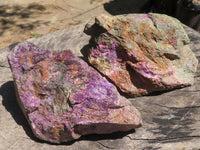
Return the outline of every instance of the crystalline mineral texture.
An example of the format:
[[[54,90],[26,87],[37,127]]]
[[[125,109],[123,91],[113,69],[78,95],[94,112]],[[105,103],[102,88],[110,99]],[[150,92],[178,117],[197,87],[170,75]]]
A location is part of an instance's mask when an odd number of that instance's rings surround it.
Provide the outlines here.
[[[102,15],[96,18],[94,22],[89,22],[85,27],[85,33],[86,33],[92,36],[90,43],[92,49],[88,53],[88,59],[91,64],[107,77],[112,80],[115,85],[123,92],[132,97],[143,95],[156,91],[170,90],[176,88],[188,86],[192,84],[198,61],[189,46],[190,41],[180,22],[174,18],[165,15],[150,13],[148,14],[138,14],[122,15],[110,17],[105,15]]]
[[[33,132],[38,138],[55,143],[66,142],[78,138],[82,135],[89,134],[105,134],[120,131],[127,131],[141,126],[142,121],[139,113],[128,100],[118,94],[116,87],[110,83],[95,70],[87,65],[83,60],[75,56],[69,51],[52,51],[42,50],[31,43],[23,42],[15,47],[13,51],[9,54],[8,58],[14,78],[19,103],[31,127]]]

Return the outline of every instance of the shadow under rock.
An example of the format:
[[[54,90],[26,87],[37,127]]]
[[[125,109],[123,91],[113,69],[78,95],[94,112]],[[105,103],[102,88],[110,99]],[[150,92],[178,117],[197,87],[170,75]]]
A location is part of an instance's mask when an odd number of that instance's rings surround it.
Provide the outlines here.
[[[83,56],[83,57],[80,58],[82,59],[90,65],[88,59],[88,57],[90,53],[90,49],[92,48],[91,44],[88,44],[84,46],[80,51]]]
[[[104,9],[111,14],[114,15],[126,14],[133,13],[146,13],[151,11],[152,7],[152,0],[115,0],[104,4]]]
[[[109,134],[91,134],[82,136],[78,139],[71,141],[67,142],[63,142],[59,144],[52,143],[46,142],[47,143],[53,145],[71,145],[75,143],[75,142],[82,141],[92,141],[96,142],[94,141],[108,140],[112,140],[121,139],[126,136],[130,134],[131,134],[135,133],[135,129],[132,129],[132,130],[125,132],[117,132]]]
[[[9,51],[12,51],[15,47],[16,46],[21,42],[17,42],[15,43],[14,43],[8,46],[9,47]]]
[[[78,141],[82,140],[91,141],[107,140],[109,140],[120,139],[128,135],[129,134],[135,133],[135,129],[125,132],[118,132],[110,134],[102,134],[100,135],[94,134],[82,136],[79,140],[78,138]]]
[[[25,117],[18,104],[15,92],[14,83],[13,81],[8,81],[0,87],[0,95],[1,95],[3,99],[2,103],[3,105],[6,109],[12,116],[15,121],[18,125],[22,126],[27,135],[33,140],[37,142],[41,142],[43,141],[35,137],[31,130],[31,129]]]
[[[77,141],[83,141],[81,140],[88,141],[94,141],[114,139],[120,139],[127,135],[135,132],[135,130],[134,129],[130,131],[126,132],[116,132],[116,133],[100,135],[94,134],[82,136],[82,137],[76,140],[68,142],[64,142],[60,144],[52,143],[38,139],[32,132],[27,120],[26,119],[18,104],[17,99],[15,92],[14,83],[13,81],[8,81],[0,87],[0,94],[3,98],[2,104],[6,109],[12,116],[15,121],[18,125],[22,126],[24,130],[29,137],[36,142],[41,143],[47,143],[51,145],[71,145]]]

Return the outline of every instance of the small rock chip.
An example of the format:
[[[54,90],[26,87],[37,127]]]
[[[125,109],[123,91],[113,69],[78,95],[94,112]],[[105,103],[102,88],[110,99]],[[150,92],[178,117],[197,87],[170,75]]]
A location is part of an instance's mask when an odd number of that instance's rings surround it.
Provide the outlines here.
[[[55,143],[66,142],[78,138],[82,135],[89,134],[105,134],[120,131],[127,131],[141,126],[142,122],[139,112],[132,105],[128,100],[121,96],[119,94],[115,86],[110,83],[95,70],[87,65],[83,60],[75,56],[69,51],[54,51],[42,50],[31,43],[23,42],[15,47],[13,51],[9,54],[8,58],[14,78],[19,104],[27,119],[31,127],[34,134],[39,138],[43,140]]]
[[[91,49],[88,55],[89,62],[102,73],[113,81],[120,90],[132,97],[143,95],[156,91],[170,90],[176,88],[188,86],[193,83],[193,77],[197,67],[198,61],[188,45],[190,41],[180,22],[174,18],[165,15],[149,13],[150,14],[138,14],[122,15],[110,17],[103,15],[96,18],[95,21],[88,23],[85,28],[85,33],[91,35]]]

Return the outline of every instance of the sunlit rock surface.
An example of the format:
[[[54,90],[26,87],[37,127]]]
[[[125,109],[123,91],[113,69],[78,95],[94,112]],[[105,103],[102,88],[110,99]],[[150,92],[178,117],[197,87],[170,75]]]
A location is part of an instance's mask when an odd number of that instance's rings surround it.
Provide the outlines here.
[[[43,140],[55,143],[66,142],[78,138],[82,135],[89,134],[105,134],[120,131],[127,131],[137,127],[140,127],[142,122],[139,112],[132,105],[128,100],[118,94],[116,87],[110,83],[95,70],[87,65],[83,60],[75,56],[69,51],[52,51],[42,50],[31,43],[23,42],[15,47],[13,51],[9,54],[8,58],[14,78],[19,104],[27,119],[31,127],[34,134],[39,138]]]
[[[174,18],[165,15],[149,13],[150,14],[138,14],[122,15],[110,17],[105,15],[98,16],[94,21],[88,23],[85,28],[85,33],[86,33],[92,36],[90,43],[91,49],[88,55],[89,62],[97,69],[107,77],[112,80],[121,91],[132,97],[143,95],[156,91],[161,91],[188,86],[193,83],[193,77],[197,67],[198,62],[194,54],[191,50],[189,46],[190,41],[180,22]]]

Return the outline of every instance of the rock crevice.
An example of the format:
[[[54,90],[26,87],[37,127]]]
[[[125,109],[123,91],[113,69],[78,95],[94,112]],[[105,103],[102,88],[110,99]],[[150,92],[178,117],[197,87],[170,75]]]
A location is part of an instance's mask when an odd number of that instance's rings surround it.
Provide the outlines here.
[[[121,96],[119,94],[115,86],[110,83],[95,70],[87,65],[84,61],[79,58],[74,56],[71,51],[52,51],[42,50],[33,44],[26,42],[22,42],[17,45],[9,55],[8,58],[12,73],[14,78],[16,90],[18,97],[18,101],[35,135],[40,139],[55,143],[67,142],[78,138],[82,135],[91,134],[105,134],[120,131],[127,131],[142,126],[142,120],[140,114],[128,100]]]
[[[88,23],[85,28],[85,32],[93,37],[90,41],[94,41],[91,47],[88,57],[90,63],[103,74],[113,81],[114,84],[123,92],[132,97],[148,94],[157,91],[172,90],[170,89],[178,88],[190,85],[193,83],[193,77],[197,67],[198,61],[192,51],[190,50],[189,45],[190,41],[180,22],[174,18],[165,15],[151,13],[147,14],[138,14],[122,15],[110,17],[103,15],[96,18],[94,22]]]

